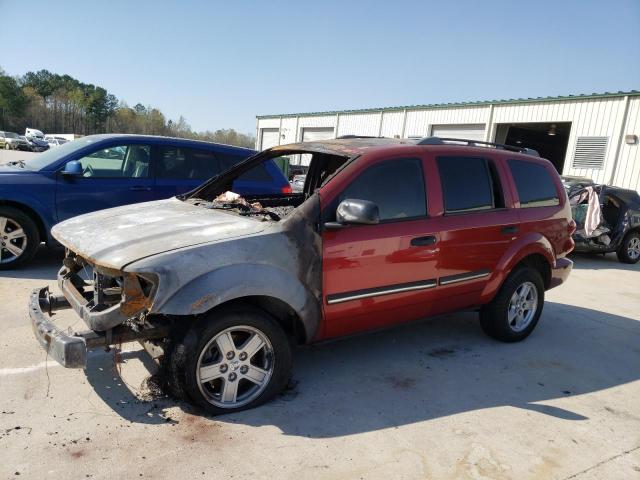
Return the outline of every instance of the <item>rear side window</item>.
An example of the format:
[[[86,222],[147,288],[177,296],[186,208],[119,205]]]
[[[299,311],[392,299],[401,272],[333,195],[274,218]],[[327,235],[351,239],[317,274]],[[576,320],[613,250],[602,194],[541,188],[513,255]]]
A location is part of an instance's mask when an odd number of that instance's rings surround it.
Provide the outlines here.
[[[426,203],[424,179],[422,169],[421,160],[416,158],[400,158],[383,162],[367,169],[352,182],[340,195],[339,201],[346,199],[356,199],[372,201],[378,205],[381,221],[388,220],[394,220],[426,216]]]
[[[497,173],[484,157],[441,156],[436,159],[443,191],[445,212],[450,213],[470,212],[503,207],[502,195],[497,180]]]
[[[269,182],[273,180],[266,168],[266,162],[261,162],[250,170],[241,175],[237,180],[242,181]],[[218,153],[216,155],[220,162],[220,171],[223,172],[229,169],[235,165],[246,159],[246,157],[228,154]]]
[[[507,162],[515,182],[521,207],[525,208],[532,207],[550,206],[559,205],[559,199],[555,184],[549,171],[542,165],[522,160],[515,160],[511,159]]]
[[[156,175],[158,178],[171,179],[185,179],[202,180],[207,179],[220,172],[214,155],[211,151],[170,146],[163,146],[159,148],[159,161],[157,166]]]

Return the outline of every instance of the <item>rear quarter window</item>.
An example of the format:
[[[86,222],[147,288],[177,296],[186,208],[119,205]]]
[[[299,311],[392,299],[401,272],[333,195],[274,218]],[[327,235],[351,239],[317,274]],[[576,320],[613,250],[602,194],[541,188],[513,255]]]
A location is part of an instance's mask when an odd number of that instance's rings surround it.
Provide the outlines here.
[[[521,208],[527,208],[559,205],[560,202],[555,183],[552,177],[552,173],[543,165],[523,160],[519,160],[509,159],[508,165],[515,183],[520,203]]]

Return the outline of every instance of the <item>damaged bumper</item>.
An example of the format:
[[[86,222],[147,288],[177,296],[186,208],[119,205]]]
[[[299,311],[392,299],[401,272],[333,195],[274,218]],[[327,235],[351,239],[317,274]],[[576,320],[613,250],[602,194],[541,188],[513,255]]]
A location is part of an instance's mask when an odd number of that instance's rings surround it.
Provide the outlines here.
[[[47,286],[33,291],[30,296],[29,307],[29,316],[36,339],[49,355],[62,366],[69,368],[85,368],[88,350],[127,342],[151,340],[167,337],[171,328],[169,322],[157,319],[152,323],[148,322],[136,329],[129,325],[121,325],[103,332],[98,332],[90,330],[76,332],[64,331],[56,326],[52,319],[55,311],[72,308],[70,304],[65,297],[51,294]]]

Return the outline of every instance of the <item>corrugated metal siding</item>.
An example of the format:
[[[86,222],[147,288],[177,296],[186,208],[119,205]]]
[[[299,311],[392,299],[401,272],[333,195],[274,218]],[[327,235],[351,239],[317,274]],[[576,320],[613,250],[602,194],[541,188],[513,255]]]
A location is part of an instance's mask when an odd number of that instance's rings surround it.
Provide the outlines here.
[[[635,189],[640,191],[640,146],[638,143],[631,145],[624,143],[624,136],[633,134],[640,137],[640,98],[635,97],[630,100],[626,127],[623,136],[622,142],[618,159],[618,163],[614,180],[615,184],[625,188]]]
[[[342,113],[293,117],[262,117],[258,119],[258,139],[262,128],[278,128],[281,121],[281,145],[301,140],[301,130],[306,127],[335,127],[339,116],[337,136],[351,134],[392,137],[428,136],[432,125],[489,124],[490,139],[494,138],[496,124],[544,122],[571,122],[571,126],[563,174],[591,177],[595,182],[610,182],[615,162],[616,152],[620,151],[613,184],[627,188],[640,189],[640,145],[626,145],[620,132],[624,119],[626,96],[614,96],[584,99],[500,104],[493,105],[493,114],[490,120],[491,105],[446,108],[412,109],[401,110],[360,113]],[[577,138],[586,136],[607,136],[608,140],[604,164],[602,169],[572,168]],[[627,114],[627,124],[624,133],[640,135],[640,96],[629,96],[629,108]]]

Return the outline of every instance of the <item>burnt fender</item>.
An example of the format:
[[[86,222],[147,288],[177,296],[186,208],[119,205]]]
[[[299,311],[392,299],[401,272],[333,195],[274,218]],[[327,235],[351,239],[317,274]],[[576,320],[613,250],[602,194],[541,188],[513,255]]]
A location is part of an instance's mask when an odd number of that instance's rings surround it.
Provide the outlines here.
[[[498,263],[490,280],[486,285],[481,296],[483,303],[491,300],[495,295],[508,275],[519,262],[526,257],[533,254],[539,254],[546,258],[551,268],[555,267],[555,257],[553,249],[548,239],[541,234],[536,232],[530,232],[520,237],[509,245],[509,247]]]
[[[154,310],[170,315],[192,315],[205,313],[215,307],[231,300],[249,296],[265,296],[277,298],[290,306],[298,315],[304,326],[307,341],[311,340],[316,334],[321,317],[320,303],[306,287],[290,272],[273,266],[261,264],[241,264],[221,267],[194,279],[183,287],[161,305],[154,306]]]

